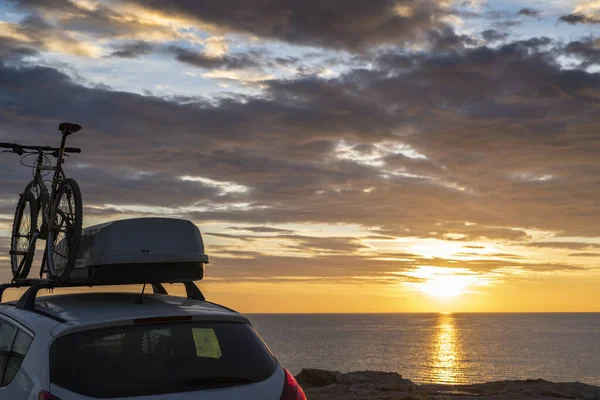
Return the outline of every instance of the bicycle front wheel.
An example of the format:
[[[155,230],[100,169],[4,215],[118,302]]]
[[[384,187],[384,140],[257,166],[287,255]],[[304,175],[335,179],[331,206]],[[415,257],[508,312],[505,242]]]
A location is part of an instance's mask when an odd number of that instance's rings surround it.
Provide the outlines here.
[[[55,199],[54,198],[51,217],[52,221],[49,230],[49,234],[47,246],[47,260],[51,277],[56,278],[61,281],[68,280],[77,258],[80,246],[82,225],[82,198],[80,189],[76,181],[68,178],[63,180],[59,185]]]
[[[10,252],[11,266],[14,279],[22,279],[26,278],[30,270],[34,255],[36,238],[34,236],[37,229],[37,218],[38,214],[35,197],[28,189],[20,197],[17,206],[13,223]]]

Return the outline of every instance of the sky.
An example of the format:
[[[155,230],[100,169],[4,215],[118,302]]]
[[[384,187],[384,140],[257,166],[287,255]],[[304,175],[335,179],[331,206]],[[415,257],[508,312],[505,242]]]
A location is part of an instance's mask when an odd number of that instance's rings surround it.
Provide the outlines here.
[[[69,138],[68,145],[84,149],[66,160],[65,173],[79,182],[84,198],[84,227],[120,218],[163,216],[191,219],[201,229],[211,261],[200,286],[209,299],[248,312],[463,312],[600,311],[600,1],[596,0],[368,0],[222,0],[218,2],[137,0],[0,0],[0,141],[34,145],[59,145],[58,123],[65,121],[80,123],[84,129]],[[14,154],[0,154],[0,278],[10,278],[8,252],[15,202],[31,174]]]

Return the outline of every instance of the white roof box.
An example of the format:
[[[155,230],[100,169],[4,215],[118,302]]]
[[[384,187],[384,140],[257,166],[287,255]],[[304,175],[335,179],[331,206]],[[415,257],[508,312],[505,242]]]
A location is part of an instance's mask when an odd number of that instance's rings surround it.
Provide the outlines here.
[[[209,262],[208,256],[204,253],[204,245],[200,231],[191,221],[168,218],[137,218],[115,221],[83,229],[78,259],[70,277],[72,282],[88,282],[96,284],[161,283],[170,282],[181,282],[199,280],[203,278],[204,264]]]

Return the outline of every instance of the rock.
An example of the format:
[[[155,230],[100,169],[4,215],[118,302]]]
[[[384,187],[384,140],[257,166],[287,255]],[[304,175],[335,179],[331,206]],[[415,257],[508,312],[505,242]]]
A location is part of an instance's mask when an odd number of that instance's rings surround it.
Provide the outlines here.
[[[342,374],[338,372],[324,370],[318,369],[302,369],[300,373],[296,377],[296,379],[302,387],[322,387],[338,383],[340,378]]]
[[[396,373],[373,371],[357,371],[341,375],[341,383],[350,384],[365,383],[371,383],[378,384],[376,383],[386,384],[403,383],[402,376]]]
[[[555,383],[539,379],[532,379],[517,381],[503,381],[469,385],[445,385],[437,384],[417,385],[396,373],[372,371],[363,371],[347,373],[314,369],[303,369],[297,378],[310,400],[422,400],[479,400],[483,399],[504,400],[526,400],[591,399],[600,400],[600,387],[593,386],[580,383]]]

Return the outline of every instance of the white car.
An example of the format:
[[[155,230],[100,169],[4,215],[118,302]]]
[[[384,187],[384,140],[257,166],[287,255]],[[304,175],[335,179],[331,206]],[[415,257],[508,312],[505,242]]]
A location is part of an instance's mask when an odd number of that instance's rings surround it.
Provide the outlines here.
[[[135,218],[111,222],[83,229],[78,257],[67,282],[38,279],[16,279],[13,283],[0,285],[0,301],[5,290],[15,287],[29,287],[17,302],[0,303],[0,400],[84,400],[89,399],[212,400],[306,400],[305,395],[291,373],[284,369],[265,345],[246,317],[228,308],[207,301],[193,282],[204,278],[204,265],[209,261],[199,229],[190,221],[166,218]],[[153,287],[154,294],[93,292],[89,287],[149,283]],[[58,287],[81,287],[84,293],[37,297],[39,290]],[[169,296],[162,283],[183,283],[187,297]]]
[[[307,398],[291,373],[284,369],[263,342],[246,317],[223,306],[193,298],[167,295],[161,284],[155,294],[93,292],[36,297],[38,287],[32,286],[18,302],[0,303],[0,400],[85,400],[89,399],[208,400],[302,400]]]

